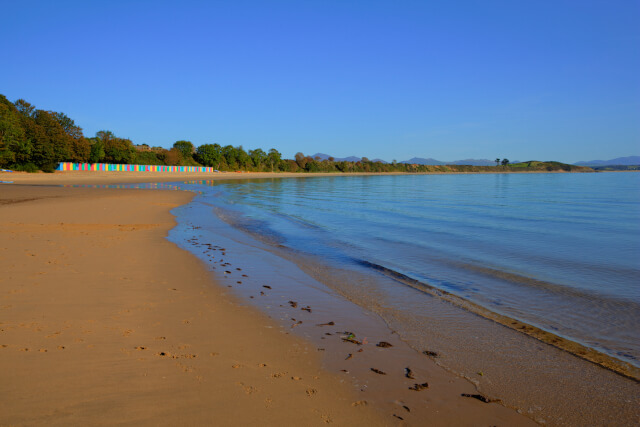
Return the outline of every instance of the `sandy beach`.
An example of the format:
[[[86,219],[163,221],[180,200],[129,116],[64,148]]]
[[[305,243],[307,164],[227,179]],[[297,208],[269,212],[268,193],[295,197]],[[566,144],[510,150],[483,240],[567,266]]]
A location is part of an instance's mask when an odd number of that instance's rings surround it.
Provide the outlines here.
[[[321,354],[315,346],[227,291],[198,259],[164,238],[175,223],[170,209],[189,202],[194,194],[178,191],[75,188],[71,185],[127,183],[266,177],[271,174],[221,174],[211,177],[194,174],[90,173],[2,174],[0,179],[16,184],[0,184],[0,367],[0,425],[300,425],[535,425],[533,421],[510,408],[461,395],[476,393],[472,384],[449,373],[421,354],[372,352],[370,358],[362,358],[361,370],[369,371],[371,362],[380,368],[393,363],[411,363],[414,372],[403,377],[374,373],[377,392],[365,394],[351,381],[322,368]],[[389,341],[399,345],[388,332]]]

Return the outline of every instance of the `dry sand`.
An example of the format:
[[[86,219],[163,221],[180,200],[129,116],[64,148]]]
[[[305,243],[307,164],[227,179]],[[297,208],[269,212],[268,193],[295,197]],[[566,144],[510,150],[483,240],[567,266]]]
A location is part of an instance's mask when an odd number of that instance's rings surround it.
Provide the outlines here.
[[[72,188],[0,184],[0,393],[0,425],[88,425],[105,424],[170,425],[312,425],[328,423],[339,425],[527,425],[533,422],[505,407],[459,396],[459,388],[435,387],[413,393],[412,412],[402,409],[401,402],[396,402],[399,412],[391,413],[386,406],[364,401],[351,384],[324,370],[314,346],[301,338],[286,334],[283,327],[222,289],[199,261],[164,238],[175,222],[168,210],[192,199],[188,192]],[[37,184],[87,184],[204,179],[212,177],[145,174],[64,173],[51,175],[1,174],[0,179]],[[442,371],[439,381],[457,384],[462,380]],[[428,411],[419,411],[421,398]],[[236,179],[233,173],[219,175]],[[462,388],[473,391],[468,383]]]

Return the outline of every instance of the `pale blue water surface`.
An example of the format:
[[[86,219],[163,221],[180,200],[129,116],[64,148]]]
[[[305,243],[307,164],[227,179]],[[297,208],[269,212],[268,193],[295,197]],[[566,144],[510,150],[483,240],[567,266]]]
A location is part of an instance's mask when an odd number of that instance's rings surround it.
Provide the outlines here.
[[[179,186],[203,192],[194,201],[212,206],[210,212],[235,227],[273,245],[310,255],[325,265],[362,272],[399,274],[470,300],[491,310],[534,325],[607,353],[639,367],[640,359],[640,174],[631,173],[555,174],[513,174],[346,176],[184,183]],[[399,310],[412,311],[414,305],[412,300],[394,302]]]

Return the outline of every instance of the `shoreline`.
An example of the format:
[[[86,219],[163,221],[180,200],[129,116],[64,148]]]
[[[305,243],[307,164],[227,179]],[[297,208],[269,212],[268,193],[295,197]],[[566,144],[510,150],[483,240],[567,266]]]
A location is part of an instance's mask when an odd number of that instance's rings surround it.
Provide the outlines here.
[[[0,172],[0,177],[4,180],[15,183],[38,185],[60,185],[69,184],[78,185],[101,184],[149,183],[158,182],[172,182],[190,180],[237,180],[273,178],[335,177],[366,176],[444,175],[505,174],[533,174],[600,173],[600,171],[492,171],[483,172],[479,171],[467,172],[417,172],[413,173],[395,172],[383,172],[379,173],[367,172],[351,172],[347,173],[329,172],[297,173],[285,172],[231,172],[209,173],[179,172],[172,173],[152,172],[112,172],[90,171],[56,171],[52,173],[31,173],[19,172]]]
[[[531,337],[541,342],[556,348],[578,358],[585,360],[635,382],[640,383],[640,368],[629,363],[586,346],[576,341],[558,335],[533,325],[496,312],[478,304],[449,292],[416,280],[396,272],[390,272],[383,268],[379,268],[381,272],[391,278],[405,285],[437,297],[465,310],[517,332]]]
[[[224,290],[196,258],[164,238],[176,222],[168,210],[186,204],[193,196],[186,192],[121,190],[3,185],[0,195],[0,233],[4,234],[1,265],[6,274],[0,281],[3,315],[0,335],[3,393],[0,419],[2,424],[43,424],[47,425],[133,423],[145,425],[226,422],[268,425],[298,424],[387,425],[418,415],[420,411],[392,414],[364,400],[342,379],[320,368],[319,357],[306,340],[290,335],[286,329]],[[466,398],[449,389],[431,389],[428,396],[438,402],[430,416],[436,425],[477,422],[527,425],[532,421],[505,407]],[[381,399],[391,401],[393,397],[382,390]],[[471,384],[461,385],[473,393]],[[416,393],[418,400],[428,395]]]

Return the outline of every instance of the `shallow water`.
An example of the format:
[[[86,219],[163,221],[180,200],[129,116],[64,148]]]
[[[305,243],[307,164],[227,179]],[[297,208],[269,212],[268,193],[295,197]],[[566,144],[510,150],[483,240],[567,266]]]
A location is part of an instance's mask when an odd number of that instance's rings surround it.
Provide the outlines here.
[[[231,225],[275,246],[284,246],[297,255],[306,254],[330,268],[366,274],[382,267],[463,297],[491,310],[542,328],[640,367],[640,285],[640,174],[626,173],[609,174],[505,174],[321,177],[233,182],[229,181],[195,182],[180,185],[203,192],[197,200],[211,205],[211,212]],[[393,308],[406,314],[419,313],[421,301],[413,294],[405,299],[393,297]],[[398,282],[396,294],[404,294]]]

